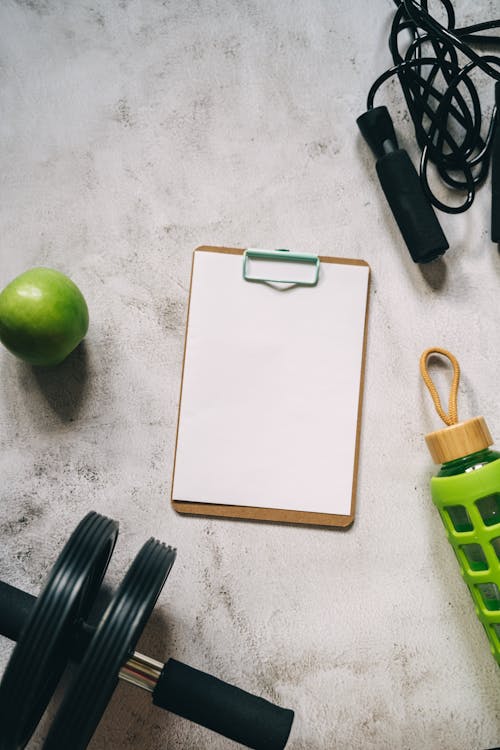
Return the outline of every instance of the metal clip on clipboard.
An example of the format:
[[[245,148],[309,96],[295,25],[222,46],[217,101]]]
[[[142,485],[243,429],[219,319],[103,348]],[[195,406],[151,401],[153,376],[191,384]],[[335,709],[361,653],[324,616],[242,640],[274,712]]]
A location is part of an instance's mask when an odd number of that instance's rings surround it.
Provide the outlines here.
[[[318,256],[312,254],[302,253],[293,253],[286,249],[269,250],[252,248],[247,248],[244,253],[243,266],[243,277],[246,281],[266,283],[274,283],[291,284],[299,286],[315,286],[318,282],[319,274],[320,260]],[[314,266],[312,279],[292,279],[266,278],[252,275],[249,271],[249,260],[267,260],[311,265]]]

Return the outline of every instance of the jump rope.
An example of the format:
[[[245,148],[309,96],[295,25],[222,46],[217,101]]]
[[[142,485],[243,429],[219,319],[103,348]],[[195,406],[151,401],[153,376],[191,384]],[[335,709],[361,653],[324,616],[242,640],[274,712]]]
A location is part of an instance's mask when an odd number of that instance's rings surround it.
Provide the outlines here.
[[[362,133],[377,157],[377,170],[381,184],[414,261],[421,263],[430,261],[443,254],[449,246],[432,207],[449,214],[462,213],[472,206],[477,188],[485,181],[492,162],[492,208],[491,239],[500,243],[500,56],[478,51],[500,47],[500,34],[484,33],[500,28],[500,18],[457,28],[454,6],[450,0],[435,0],[432,13],[427,0],[394,0],[396,8],[389,36],[389,48],[394,65],[376,79],[367,95],[367,112],[356,120]],[[385,106],[374,106],[375,97],[382,85],[394,77],[398,79],[414,129],[415,138],[421,153],[418,175],[406,151],[399,148],[391,118]],[[484,74],[495,81],[495,102],[488,117],[484,114],[476,82],[478,74]],[[444,202],[429,185],[429,165],[434,167],[443,185],[464,196],[462,202]]]

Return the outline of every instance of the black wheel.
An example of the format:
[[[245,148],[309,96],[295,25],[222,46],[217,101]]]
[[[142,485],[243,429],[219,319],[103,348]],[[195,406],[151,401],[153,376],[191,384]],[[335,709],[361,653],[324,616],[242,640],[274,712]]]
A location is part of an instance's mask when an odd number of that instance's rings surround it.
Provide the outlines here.
[[[141,549],[113,597],[89,644],[79,667],[53,722],[43,750],[60,750],[64,748],[79,750],[86,748],[101,718],[117,684],[120,669],[131,655],[161,591],[175,559],[176,551],[151,538]]]
[[[69,658],[75,633],[75,625],[88,614],[100,586],[115,544],[119,525],[114,521],[92,511],[80,522],[58,557],[23,629],[9,661],[0,685],[0,750],[17,750],[24,748],[35,729],[54,691]]]

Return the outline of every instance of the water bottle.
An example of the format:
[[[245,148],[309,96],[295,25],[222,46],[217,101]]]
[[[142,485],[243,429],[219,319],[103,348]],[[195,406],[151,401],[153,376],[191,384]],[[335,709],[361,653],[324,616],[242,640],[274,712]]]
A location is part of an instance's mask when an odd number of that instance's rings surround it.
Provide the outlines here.
[[[477,615],[485,629],[494,658],[500,665],[500,453],[489,448],[494,442],[482,415],[459,423],[456,406],[460,370],[456,358],[445,349],[433,348],[425,351],[421,358],[421,373],[434,401],[436,409],[447,426],[427,435],[425,439],[434,462],[441,465],[439,472],[431,481],[432,499],[439,512],[460,567],[462,575],[471,593]],[[448,358],[453,365],[454,373],[448,413],[444,412],[436,389],[427,371],[427,359],[432,354],[439,354]]]

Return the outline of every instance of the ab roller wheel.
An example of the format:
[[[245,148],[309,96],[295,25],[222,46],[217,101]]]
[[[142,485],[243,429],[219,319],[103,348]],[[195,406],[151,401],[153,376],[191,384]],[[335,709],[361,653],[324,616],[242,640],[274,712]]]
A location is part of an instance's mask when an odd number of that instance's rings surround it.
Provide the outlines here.
[[[0,750],[16,750],[25,746],[37,725],[49,701],[70,656],[76,626],[79,621],[86,617],[99,589],[116,541],[118,526],[115,522],[91,512],[81,522],[71,536],[53,567],[45,586],[35,603],[18,640],[0,685]],[[4,616],[10,619],[13,613],[7,611]],[[15,604],[11,595],[10,605]]]
[[[85,621],[98,593],[118,535],[118,523],[95,513],[89,513],[76,528],[58,558],[38,599],[0,581],[0,633],[17,642],[0,684],[0,750],[20,750],[26,746],[49,702],[68,661],[78,661],[79,665],[62,701],[43,746],[44,750],[83,750],[88,744],[120,678],[150,692],[154,704],[196,722],[255,750],[283,750],[287,742],[294,713],[170,658],[165,664],[133,651],[175,561],[176,551],[152,538],[140,550],[96,627],[89,626]]]
[[[44,747],[48,750],[58,750],[65,747],[75,750],[86,748],[108,703],[117,684],[120,670],[134,651],[135,646],[150,615],[175,559],[175,551],[151,539],[143,547],[130,568],[105,613],[84,655],[76,682],[70,689],[52,726]]]

